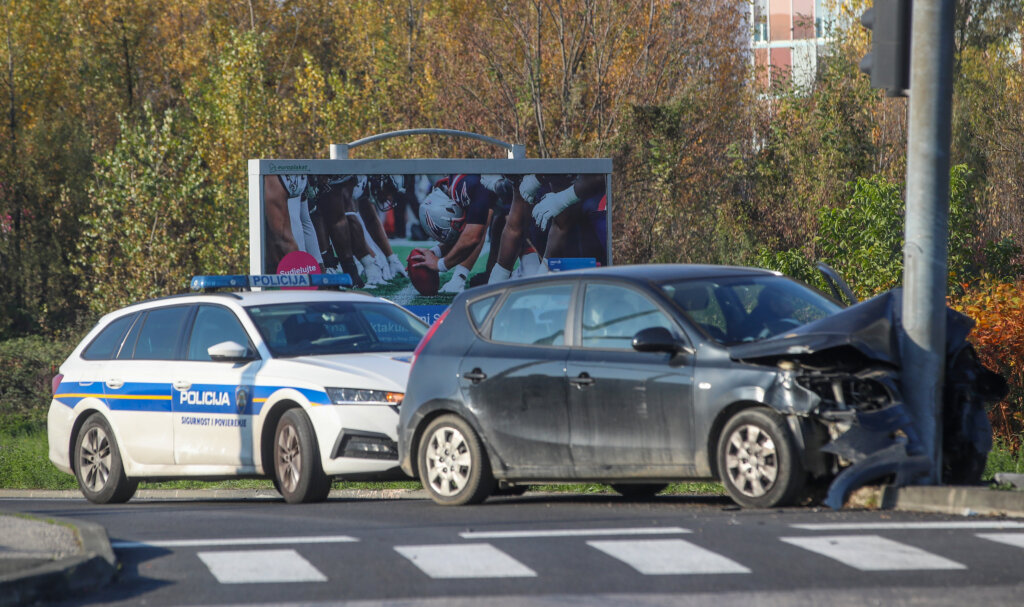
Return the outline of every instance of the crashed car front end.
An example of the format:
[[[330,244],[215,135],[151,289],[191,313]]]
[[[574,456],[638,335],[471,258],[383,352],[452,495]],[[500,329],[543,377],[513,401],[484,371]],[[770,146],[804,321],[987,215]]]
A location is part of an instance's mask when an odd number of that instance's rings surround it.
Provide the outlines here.
[[[764,402],[787,416],[804,453],[804,466],[813,479],[830,482],[825,504],[839,509],[850,492],[867,483],[888,477],[896,485],[908,485],[930,472],[930,462],[902,394],[906,388],[901,372],[902,324],[899,319],[901,291],[896,289],[827,317],[765,340],[731,346],[730,357],[748,364],[775,367],[775,378],[764,392]],[[1002,398],[1006,388],[1003,379],[980,364],[966,338],[974,322],[951,309],[947,313],[946,379],[943,397],[943,482],[959,484],[979,483],[991,443],[991,431],[985,411],[986,403]]]

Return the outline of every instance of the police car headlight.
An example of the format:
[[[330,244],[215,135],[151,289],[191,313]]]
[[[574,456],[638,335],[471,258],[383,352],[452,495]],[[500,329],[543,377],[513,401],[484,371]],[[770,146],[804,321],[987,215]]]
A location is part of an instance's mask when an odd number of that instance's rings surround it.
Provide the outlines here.
[[[326,388],[326,392],[328,396],[333,404],[370,404],[393,405],[400,403],[404,395],[403,393],[391,392],[376,390],[357,389],[347,388]]]

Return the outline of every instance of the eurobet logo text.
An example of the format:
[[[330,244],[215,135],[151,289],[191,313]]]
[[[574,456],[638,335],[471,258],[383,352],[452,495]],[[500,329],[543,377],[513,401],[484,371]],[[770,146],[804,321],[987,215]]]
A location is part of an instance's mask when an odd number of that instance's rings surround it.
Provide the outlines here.
[[[279,274],[277,275],[252,275],[250,278],[252,287],[283,287],[310,286],[310,281],[309,276],[305,274]]]

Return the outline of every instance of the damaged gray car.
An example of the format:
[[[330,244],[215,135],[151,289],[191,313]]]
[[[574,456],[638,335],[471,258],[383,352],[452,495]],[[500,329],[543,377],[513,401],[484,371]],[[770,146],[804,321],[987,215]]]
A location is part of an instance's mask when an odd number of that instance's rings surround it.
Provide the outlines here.
[[[629,497],[653,496],[672,481],[719,478],[735,501],[744,507],[771,507],[822,500],[838,508],[850,490],[866,482],[884,480],[906,483],[929,470],[901,395],[899,290],[849,306],[800,282],[766,270],[723,266],[643,265],[568,272],[486,286],[461,294],[419,345],[400,412],[399,446],[401,469],[420,480],[437,503],[455,505],[478,502],[495,493],[520,491],[530,484],[549,482],[603,482]],[[966,340],[972,321],[952,311],[948,312],[948,365],[945,395],[944,480],[961,483],[978,481],[992,441],[984,406],[1006,389],[1000,378],[979,364]]]

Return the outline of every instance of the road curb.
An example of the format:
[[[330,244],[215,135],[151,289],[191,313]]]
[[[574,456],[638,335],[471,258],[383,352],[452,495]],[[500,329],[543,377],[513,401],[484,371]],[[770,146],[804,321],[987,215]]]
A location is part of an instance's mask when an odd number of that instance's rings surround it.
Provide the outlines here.
[[[44,521],[64,525],[73,529],[80,546],[80,553],[72,556],[54,560],[30,569],[0,577],[0,607],[29,604],[41,600],[52,600],[73,597],[106,586],[113,578],[118,568],[118,562],[110,544],[105,528],[98,524],[75,519],[48,517]]]
[[[133,502],[137,500],[230,500],[235,499],[284,500],[276,490],[270,489],[150,489],[137,491],[132,498]],[[429,499],[427,492],[421,489],[334,489],[329,494],[329,499]],[[85,499],[79,490],[52,490],[6,489],[0,491],[0,499]]]
[[[960,486],[909,486],[907,487],[883,487],[881,498],[881,508],[894,510],[935,513],[964,516],[980,515],[985,516],[1002,516],[1024,518],[1024,492],[995,490],[984,487]]]

